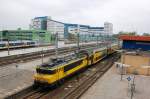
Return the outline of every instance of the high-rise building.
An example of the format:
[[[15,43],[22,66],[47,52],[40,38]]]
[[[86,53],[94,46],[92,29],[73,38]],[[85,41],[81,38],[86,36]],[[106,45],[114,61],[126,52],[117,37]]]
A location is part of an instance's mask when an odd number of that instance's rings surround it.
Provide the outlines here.
[[[89,33],[96,36],[100,35],[104,35],[104,27],[89,27]]]
[[[31,20],[30,29],[35,30],[47,30],[47,20],[52,18],[48,16],[44,16],[42,17],[35,17],[35,18]]]
[[[112,35],[113,33],[113,24],[108,22],[105,22],[104,25],[104,33],[107,35]]]
[[[58,33],[58,37],[62,39],[64,38],[64,33],[65,23],[64,23],[50,19],[48,19],[47,22],[47,31],[50,31],[54,36],[57,32]]]

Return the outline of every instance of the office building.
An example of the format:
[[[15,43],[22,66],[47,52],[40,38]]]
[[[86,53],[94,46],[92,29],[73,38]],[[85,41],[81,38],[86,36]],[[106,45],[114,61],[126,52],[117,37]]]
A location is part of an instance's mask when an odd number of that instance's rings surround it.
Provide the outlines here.
[[[82,39],[93,37],[95,39],[94,37],[101,35],[112,35],[113,31],[113,27],[112,23],[106,22],[104,23],[104,27],[92,27],[88,25],[77,24],[67,23],[61,22],[54,20],[51,19],[51,17],[46,16],[42,17],[36,17],[33,19],[32,19],[30,27],[32,28],[30,29],[51,31],[49,32],[53,34],[51,35],[55,35],[57,32],[60,39],[69,39],[69,37],[77,36],[78,28],[79,25],[79,32],[80,38],[84,38]]]
[[[50,43],[52,42],[51,38],[52,39],[51,33],[47,32],[49,31],[39,30],[2,30],[4,31],[0,31],[0,35],[1,41],[7,41],[9,38],[9,41],[19,41],[23,40],[32,41],[36,41],[38,43]]]
[[[35,18],[31,20],[30,29],[35,30],[47,30],[47,20],[51,19],[52,18],[48,16],[44,16],[42,17],[35,17]]]
[[[108,22],[105,22],[104,25],[104,34],[107,35],[112,35],[113,33],[113,24]]]

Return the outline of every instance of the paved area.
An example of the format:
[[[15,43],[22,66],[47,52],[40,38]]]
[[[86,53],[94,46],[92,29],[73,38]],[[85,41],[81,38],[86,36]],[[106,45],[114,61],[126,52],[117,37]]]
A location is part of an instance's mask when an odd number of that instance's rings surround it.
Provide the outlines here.
[[[1,67],[0,70],[0,99],[6,96],[19,91],[22,89],[27,87],[33,84],[33,74],[35,71],[35,66],[36,66],[42,63],[42,60],[40,59],[35,61],[24,63],[14,64],[8,65],[4,67]],[[48,61],[50,59],[48,58],[44,58],[44,62]],[[18,67],[15,66],[18,65]]]
[[[123,76],[123,80],[121,82],[120,80],[120,76],[117,72],[116,68],[114,67],[112,67],[108,72],[93,85],[81,98],[82,99],[131,99],[131,95],[130,92],[132,92],[128,89],[130,89],[130,86],[131,80],[130,83],[128,82],[126,78],[130,76],[132,77],[134,76],[129,75]],[[150,81],[150,77],[139,75],[140,76],[135,76],[135,90],[133,99],[150,99],[150,84],[149,86]]]
[[[39,51],[46,50],[54,49],[56,47],[54,46],[47,46],[43,47],[39,47],[31,48],[22,49],[10,50],[10,55],[15,55],[28,53],[35,52]],[[68,47],[77,46],[77,44],[64,44],[63,42],[59,42],[58,45],[59,48],[64,47]],[[0,57],[9,56],[8,53],[8,51],[1,51],[0,53]],[[96,44],[96,42],[90,42],[86,43],[80,43],[80,45],[94,44]]]

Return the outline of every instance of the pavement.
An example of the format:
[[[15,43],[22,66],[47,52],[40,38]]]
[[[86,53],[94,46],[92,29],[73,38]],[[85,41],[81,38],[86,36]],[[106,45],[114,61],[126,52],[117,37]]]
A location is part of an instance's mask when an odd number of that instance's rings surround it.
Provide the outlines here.
[[[123,79],[121,82],[121,77],[117,70],[115,66],[114,66],[108,71],[87,91],[86,91],[80,99],[131,99],[131,84],[133,80],[133,75],[125,75],[124,74]],[[135,88],[134,95],[132,99],[150,99],[150,87],[149,82],[150,84],[150,78],[149,76],[137,75],[135,77]],[[129,81],[126,79],[130,76],[132,80],[130,81]]]
[[[35,71],[35,68],[36,66],[41,64],[42,62],[42,60],[40,59],[37,60],[25,63],[14,64],[8,65],[4,67],[1,67],[0,70],[0,99],[6,97],[4,96],[10,95],[30,86],[33,84],[33,75]],[[48,58],[43,58],[44,62],[48,61],[50,59]],[[15,66],[18,65],[18,67]]]
[[[55,46],[45,46],[43,47],[38,47],[30,48],[22,49],[10,50],[9,53],[11,54],[8,55],[8,51],[7,50],[5,51],[0,51],[0,57],[4,57],[7,56],[22,54],[35,52],[40,51],[44,50],[42,51],[46,50],[55,49]],[[64,42],[59,42],[58,44],[58,48],[65,47],[70,47],[77,46],[77,44],[64,44]],[[96,42],[89,42],[87,43],[80,43],[80,45],[96,44]]]

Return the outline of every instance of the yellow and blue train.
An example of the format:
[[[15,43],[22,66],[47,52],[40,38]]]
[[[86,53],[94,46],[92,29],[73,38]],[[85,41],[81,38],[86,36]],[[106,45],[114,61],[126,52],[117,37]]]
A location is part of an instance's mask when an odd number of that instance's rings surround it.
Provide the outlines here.
[[[82,69],[87,67],[88,66],[96,63],[105,57],[113,53],[118,49],[118,45],[115,45],[115,44],[108,47],[96,49],[92,51],[91,52],[91,53],[85,50],[82,50],[75,54],[69,55],[65,57],[61,58],[53,59],[48,63],[45,63],[41,65],[36,67],[36,73],[34,75],[34,84],[37,85],[42,84],[46,84],[51,85],[58,82],[71,75]]]

